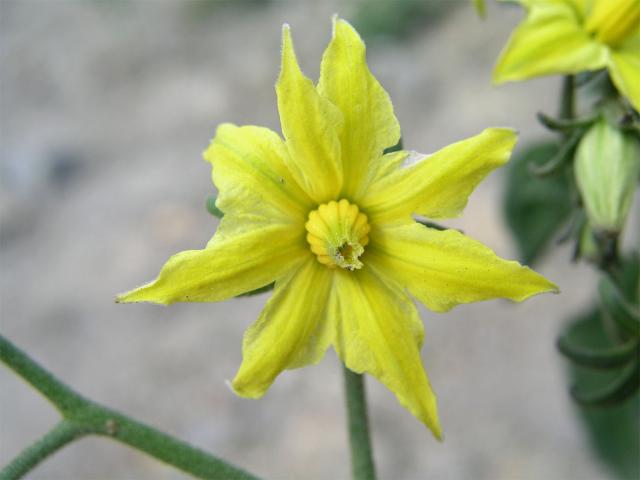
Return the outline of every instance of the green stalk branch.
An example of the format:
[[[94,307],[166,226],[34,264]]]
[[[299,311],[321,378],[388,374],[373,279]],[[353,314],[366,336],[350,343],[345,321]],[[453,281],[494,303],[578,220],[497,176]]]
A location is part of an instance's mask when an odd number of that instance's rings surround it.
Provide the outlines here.
[[[344,371],[346,402],[347,402],[348,424],[352,462],[352,476],[354,480],[375,480],[375,470],[372,452],[367,414],[367,410],[364,381],[363,375],[354,373],[344,366]]]
[[[21,453],[0,472],[0,480],[11,480],[19,478],[66,444],[88,434],[103,435],[135,448],[198,478],[207,479],[258,480],[254,476],[218,458],[116,411],[100,405],[82,396],[68,387],[38,364],[0,334],[0,360],[38,391],[58,409],[63,417],[61,423],[35,443]]]
[[[0,472],[0,480],[19,479],[31,470],[42,461],[66,445],[82,436],[86,433],[81,427],[74,423],[67,420],[62,420],[46,434],[22,452]]]

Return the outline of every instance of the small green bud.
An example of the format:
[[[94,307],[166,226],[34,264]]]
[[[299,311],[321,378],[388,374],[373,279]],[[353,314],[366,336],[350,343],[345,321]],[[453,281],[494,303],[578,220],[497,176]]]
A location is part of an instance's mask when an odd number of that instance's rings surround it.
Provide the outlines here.
[[[604,118],[600,118],[588,131],[582,139],[578,147],[575,160],[575,177],[589,221],[595,233],[617,234],[623,229],[632,201],[640,170],[640,142],[635,134],[626,132],[612,125]]]

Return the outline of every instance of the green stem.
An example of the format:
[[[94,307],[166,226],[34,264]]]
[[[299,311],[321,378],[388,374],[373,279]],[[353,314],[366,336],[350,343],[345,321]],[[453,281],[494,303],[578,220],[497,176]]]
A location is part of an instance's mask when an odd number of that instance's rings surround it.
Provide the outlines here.
[[[375,474],[368,422],[364,380],[363,376],[355,373],[344,366],[345,389],[348,417],[348,423],[352,462],[352,476],[354,480],[375,480]]]
[[[60,412],[64,418],[60,424],[34,444],[25,450],[0,472],[0,480],[17,479],[67,443],[87,434],[103,435],[133,447],[198,478],[208,479],[217,478],[248,480],[257,480],[254,476],[211,455],[116,411],[100,405],[83,397],[64,384],[14,345],[7,339],[0,335],[0,360],[48,399]]]
[[[67,420],[62,420],[45,435],[24,450],[0,472],[0,480],[14,480],[20,478],[30,471],[42,461],[69,443],[84,435],[86,433],[79,425]]]
[[[575,116],[575,75],[566,75],[563,79],[559,117],[561,119],[573,119]]]

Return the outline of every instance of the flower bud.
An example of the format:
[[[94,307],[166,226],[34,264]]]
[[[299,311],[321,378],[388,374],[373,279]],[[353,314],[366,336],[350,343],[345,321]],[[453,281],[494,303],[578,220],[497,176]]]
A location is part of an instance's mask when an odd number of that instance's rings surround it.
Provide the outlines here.
[[[605,118],[601,118],[593,125],[582,139],[578,147],[575,160],[575,177],[589,221],[595,232],[618,233],[623,229],[632,201],[640,170],[640,142],[635,134],[625,132],[610,124]]]

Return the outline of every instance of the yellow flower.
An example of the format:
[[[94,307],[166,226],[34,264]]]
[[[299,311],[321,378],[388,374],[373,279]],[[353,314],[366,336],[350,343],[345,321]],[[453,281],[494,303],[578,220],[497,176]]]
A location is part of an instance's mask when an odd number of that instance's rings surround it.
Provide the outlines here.
[[[317,363],[332,345],[346,366],[354,372],[372,374],[396,394],[398,400],[440,438],[436,399],[421,363],[419,350],[423,339],[423,326],[409,292],[435,312],[446,311],[458,304],[502,297],[518,301],[538,293],[557,290],[553,284],[525,266],[498,258],[490,249],[454,230],[438,231],[415,222],[411,215],[416,213],[435,218],[456,216],[462,211],[472,190],[491,170],[507,162],[517,137],[510,129],[490,129],[429,156],[405,151],[383,154],[383,150],[398,143],[401,131],[388,95],[368,69],[365,58],[365,46],[355,30],[345,20],[335,19],[332,39],[322,58],[320,81],[317,87],[301,72],[293,48],[288,25],[283,28],[282,67],[276,87],[281,124],[285,140],[267,128],[222,124],[203,157],[213,165],[213,180],[219,192],[217,206],[225,213],[215,235],[204,250],[184,251],[170,258],[155,281],[120,296],[118,302],[144,301],[165,304],[183,301],[221,301],[275,282],[275,290],[257,322],[246,331],[243,344],[243,362],[231,385],[240,396],[260,398],[283,370]]]
[[[514,31],[494,70],[494,81],[498,83],[521,80],[549,74],[570,74],[607,68],[614,83],[620,92],[627,97],[636,110],[640,110],[640,0],[518,0],[528,11],[527,17]]]

